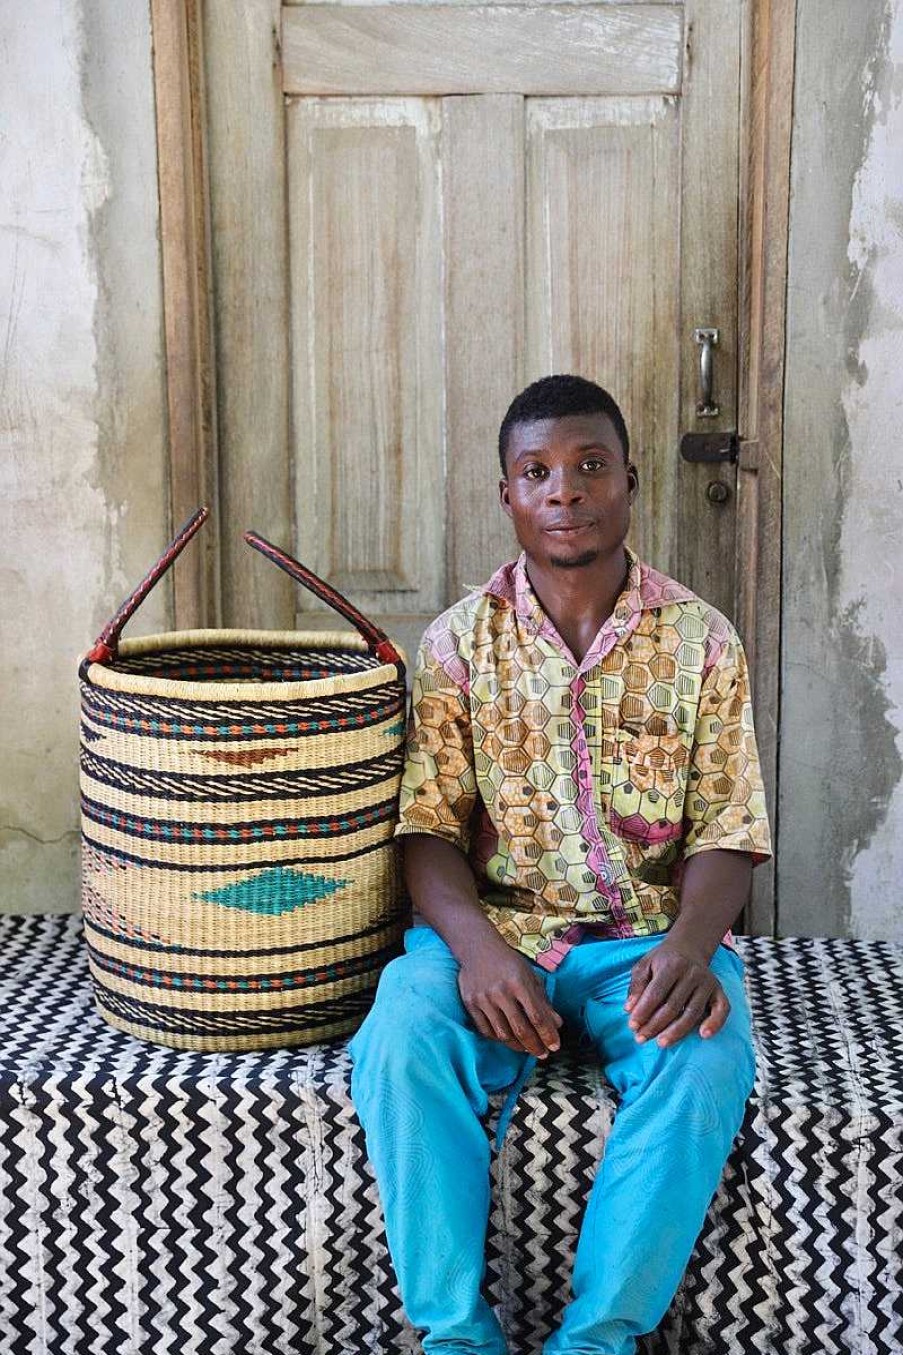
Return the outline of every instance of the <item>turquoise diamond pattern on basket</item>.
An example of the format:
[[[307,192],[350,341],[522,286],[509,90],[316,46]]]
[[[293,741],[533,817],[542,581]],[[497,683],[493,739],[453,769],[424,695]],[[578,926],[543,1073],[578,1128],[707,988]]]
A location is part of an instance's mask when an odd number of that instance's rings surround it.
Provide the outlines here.
[[[278,916],[326,899],[349,884],[348,880],[331,878],[289,869],[280,866],[267,870],[235,884],[207,892],[198,892],[192,896],[198,899],[264,915]]]

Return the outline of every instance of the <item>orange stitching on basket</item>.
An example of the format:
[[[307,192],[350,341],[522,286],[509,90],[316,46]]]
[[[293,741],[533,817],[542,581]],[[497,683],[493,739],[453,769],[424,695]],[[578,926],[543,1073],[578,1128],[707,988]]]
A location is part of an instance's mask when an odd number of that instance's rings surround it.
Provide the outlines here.
[[[198,750],[200,756],[212,761],[233,765],[249,767],[257,765],[286,755],[296,750],[288,747],[257,749],[230,751],[226,750]]]

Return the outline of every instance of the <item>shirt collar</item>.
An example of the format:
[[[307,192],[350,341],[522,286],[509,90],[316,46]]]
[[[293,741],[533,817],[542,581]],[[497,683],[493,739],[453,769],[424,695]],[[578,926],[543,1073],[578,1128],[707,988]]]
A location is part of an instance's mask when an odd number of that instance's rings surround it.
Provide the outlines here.
[[[628,574],[625,586],[618,598],[611,619],[618,628],[638,613],[674,602],[691,600],[696,596],[691,590],[640,560],[631,548],[624,546],[628,564]],[[522,552],[516,561],[503,565],[487,582],[482,591],[507,602],[514,608],[519,618],[539,631],[547,618],[531,585],[526,570],[526,555]]]

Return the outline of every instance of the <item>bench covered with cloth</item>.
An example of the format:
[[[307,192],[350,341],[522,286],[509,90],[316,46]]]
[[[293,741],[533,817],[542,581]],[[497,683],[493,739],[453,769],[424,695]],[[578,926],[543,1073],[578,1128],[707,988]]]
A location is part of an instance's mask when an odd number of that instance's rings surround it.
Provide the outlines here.
[[[391,1355],[420,1348],[403,1318],[387,1253],[378,1199],[350,1094],[346,1042],[264,1053],[201,1054],[154,1047],[110,1028],[95,1013],[78,917],[0,918],[0,1355]],[[643,1342],[644,1354],[799,1355],[898,1355],[902,1348],[903,946],[840,940],[740,938],[758,1043],[759,1076],[745,1121],[682,1286],[660,1330]],[[580,1215],[615,1107],[593,1066],[572,1050],[538,1068],[522,1093],[501,1151],[495,1158],[486,1284],[515,1355],[538,1353],[565,1300]]]

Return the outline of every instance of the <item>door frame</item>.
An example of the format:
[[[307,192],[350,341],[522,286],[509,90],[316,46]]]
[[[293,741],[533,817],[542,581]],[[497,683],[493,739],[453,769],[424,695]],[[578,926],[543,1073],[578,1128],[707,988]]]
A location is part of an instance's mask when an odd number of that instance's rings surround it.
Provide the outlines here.
[[[152,57],[155,103],[163,297],[170,526],[175,530],[201,503],[217,509],[218,493],[213,305],[204,77],[202,0],[151,0]],[[174,573],[174,624],[181,629],[218,624],[220,617],[219,563],[215,529],[208,528]]]
[[[285,263],[273,249],[262,260],[265,292],[282,299],[283,335],[251,326],[252,339],[228,306],[218,312],[213,284],[216,263],[225,260],[242,210],[276,232],[285,218],[284,181],[247,203],[210,204],[207,69],[228,44],[222,21],[230,13],[241,29],[243,6],[217,11],[217,33],[205,34],[203,0],[151,0],[163,283],[171,521],[177,526],[197,504],[250,503],[262,530],[287,541],[291,514],[290,471],[255,476],[253,462],[230,470],[230,483],[220,482],[217,409],[228,427],[228,402],[239,394],[216,390],[216,344],[247,344],[248,383],[264,443],[288,427],[288,381],[275,367],[288,360]],[[750,659],[759,747],[773,827],[777,832],[781,613],[781,504],[787,259],[796,0],[745,0],[741,43],[739,231],[739,338],[736,617]],[[177,627],[219,624],[224,603],[232,621],[243,612],[258,625],[292,628],[295,608],[290,590],[270,576],[261,588],[236,540],[220,539],[214,523],[202,550],[185,562],[175,581],[174,621]],[[279,0],[253,0],[261,15],[260,37],[241,73],[245,82],[268,74],[257,92],[243,87],[241,116],[266,139],[278,131],[281,104]],[[771,863],[758,868],[743,927],[752,934],[775,934],[775,873]],[[221,232],[226,242],[216,260],[213,251]]]
[[[778,810],[782,553],[782,465],[791,149],[796,19],[796,0],[747,0],[741,54],[741,132],[738,427],[740,434],[738,485],[735,615],[750,664],[757,737],[774,840],[779,836]],[[744,930],[750,934],[775,936],[777,928],[777,892],[774,860],[754,871],[751,900],[744,915]]]

